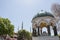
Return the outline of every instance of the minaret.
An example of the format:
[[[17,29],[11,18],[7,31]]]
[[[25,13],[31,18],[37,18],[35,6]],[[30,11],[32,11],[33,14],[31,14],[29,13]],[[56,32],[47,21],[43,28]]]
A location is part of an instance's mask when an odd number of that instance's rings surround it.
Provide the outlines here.
[[[31,26],[30,28],[30,34],[31,32]]]
[[[17,30],[19,31],[19,25]]]
[[[22,23],[21,30],[23,30],[23,20]]]

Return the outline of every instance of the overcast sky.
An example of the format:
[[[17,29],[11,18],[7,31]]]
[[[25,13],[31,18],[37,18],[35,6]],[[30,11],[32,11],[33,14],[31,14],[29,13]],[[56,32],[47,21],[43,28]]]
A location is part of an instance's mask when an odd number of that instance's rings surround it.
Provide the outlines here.
[[[15,30],[13,31],[17,32],[18,28],[18,25],[21,30],[21,28],[22,24],[21,26],[23,20],[23,23],[24,29],[28,30],[29,31],[30,31],[30,27],[32,27],[31,23],[32,25],[31,21],[34,16],[39,12],[42,10],[46,11],[51,12],[51,5],[54,3],[60,3],[60,0],[0,0],[0,17],[9,18],[11,22],[15,27]]]

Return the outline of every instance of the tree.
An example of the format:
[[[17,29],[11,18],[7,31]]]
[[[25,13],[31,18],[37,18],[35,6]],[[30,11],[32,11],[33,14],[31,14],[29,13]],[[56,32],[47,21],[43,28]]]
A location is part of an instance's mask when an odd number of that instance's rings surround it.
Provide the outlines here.
[[[12,34],[13,36],[14,30],[14,24],[13,26],[8,18],[1,18],[0,16],[0,35],[7,35],[7,34],[11,36]]]
[[[18,32],[18,40],[31,40],[31,36],[29,32],[25,30],[21,30],[19,31]]]

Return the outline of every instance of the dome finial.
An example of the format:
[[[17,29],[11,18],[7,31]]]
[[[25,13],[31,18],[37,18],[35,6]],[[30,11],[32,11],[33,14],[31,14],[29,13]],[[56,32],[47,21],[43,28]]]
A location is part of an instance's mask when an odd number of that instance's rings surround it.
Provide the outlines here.
[[[43,12],[43,10],[40,11]]]
[[[38,13],[44,13],[46,11],[42,10]]]

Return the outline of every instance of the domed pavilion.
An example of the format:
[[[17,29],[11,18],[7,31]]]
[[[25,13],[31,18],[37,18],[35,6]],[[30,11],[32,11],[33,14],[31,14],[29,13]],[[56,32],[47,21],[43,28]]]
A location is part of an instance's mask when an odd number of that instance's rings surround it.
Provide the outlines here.
[[[44,34],[48,36],[52,34],[51,33],[50,27],[52,27],[55,37],[57,34],[57,29],[56,22],[59,20],[56,20],[55,16],[52,14],[48,12],[41,12],[43,13],[39,13],[33,17],[32,22],[32,30],[33,28],[32,35],[35,36],[39,36],[44,35]],[[42,31],[44,27],[48,30],[46,31]]]

